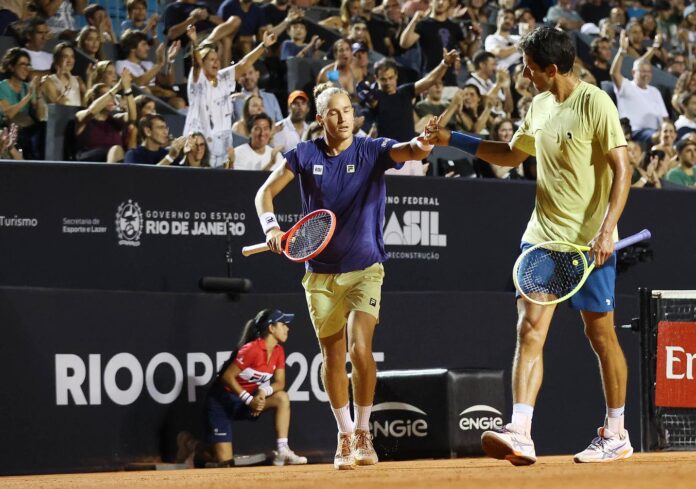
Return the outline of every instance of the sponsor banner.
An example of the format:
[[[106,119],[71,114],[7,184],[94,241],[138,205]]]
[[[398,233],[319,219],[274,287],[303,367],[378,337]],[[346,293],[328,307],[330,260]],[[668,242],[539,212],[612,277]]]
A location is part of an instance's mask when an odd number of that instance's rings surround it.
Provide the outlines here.
[[[447,378],[445,369],[434,369],[430,370],[379,371],[370,425],[374,446],[382,460],[427,457],[447,456],[449,452],[447,425]]]
[[[268,254],[242,257],[241,247],[264,240],[254,205],[254,195],[268,174],[261,172],[226,172],[172,168],[61,164],[33,165],[0,163],[0,224],[0,228],[10,230],[0,244],[0,260],[5,284],[51,287],[196,292],[200,277],[228,275],[251,278],[256,292],[296,292],[304,267]],[[470,207],[461,200],[471,193],[460,188],[472,182],[387,177],[387,200],[383,230],[387,256],[385,290],[456,290],[466,287],[482,288],[482,281],[489,281],[499,289],[509,283],[508,263],[484,273],[472,273],[478,283],[465,280],[451,264],[456,261],[463,271],[468,266],[481,267],[476,253],[467,254],[462,251],[478,245],[494,254],[495,245],[473,242],[461,230],[462,209]],[[301,218],[301,203],[297,185],[291,185],[275,198],[274,207],[280,227],[288,229]],[[520,234],[514,226],[499,231],[496,240],[507,240],[506,248],[515,249]],[[525,188],[530,208],[533,202],[533,187]],[[40,194],[46,206],[31,198]],[[26,240],[26,230],[32,231],[32,240]],[[479,218],[471,214],[469,222]]]
[[[662,321],[658,323],[657,344],[657,361],[655,395],[655,406],[670,407],[692,408],[696,407],[696,322],[674,322]]]

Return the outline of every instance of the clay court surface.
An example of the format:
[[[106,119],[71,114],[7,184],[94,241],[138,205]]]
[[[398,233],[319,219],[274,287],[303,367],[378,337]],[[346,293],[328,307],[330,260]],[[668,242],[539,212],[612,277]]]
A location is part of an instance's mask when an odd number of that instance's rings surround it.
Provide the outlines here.
[[[396,488],[452,489],[513,487],[517,489],[532,488],[582,488],[605,487],[611,489],[670,488],[696,488],[696,452],[671,452],[665,453],[635,454],[631,459],[617,463],[584,465],[574,464],[570,456],[541,457],[535,465],[527,467],[514,467],[505,462],[480,458],[394,462],[383,462],[376,466],[341,472],[335,471],[331,465],[312,465],[280,468],[269,467],[219,469],[196,469],[171,471],[127,472],[9,477],[0,478],[0,488],[128,488],[208,488],[243,489],[273,487],[286,489],[303,488],[349,489]]]

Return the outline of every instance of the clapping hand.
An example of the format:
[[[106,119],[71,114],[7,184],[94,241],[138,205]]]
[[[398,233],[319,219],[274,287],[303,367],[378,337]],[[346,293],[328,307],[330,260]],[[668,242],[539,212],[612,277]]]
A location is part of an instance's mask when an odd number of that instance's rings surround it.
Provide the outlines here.
[[[174,63],[176,59],[176,55],[178,54],[181,44],[182,43],[178,40],[177,40],[171,44],[167,51],[167,60],[169,64],[173,64]]]
[[[190,24],[187,28],[186,33],[187,36],[193,45],[196,46],[197,44],[197,33],[196,28],[194,24]]]

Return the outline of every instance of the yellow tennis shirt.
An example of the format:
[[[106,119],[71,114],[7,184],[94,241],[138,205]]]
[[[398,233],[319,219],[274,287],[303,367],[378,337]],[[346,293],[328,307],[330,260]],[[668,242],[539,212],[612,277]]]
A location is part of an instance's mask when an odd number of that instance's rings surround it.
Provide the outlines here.
[[[521,126],[514,134],[511,145],[537,158],[537,180],[535,208],[521,240],[534,244],[550,240],[562,240],[577,244],[585,245],[597,234],[607,210],[613,175],[605,155],[613,148],[626,145],[617,110],[608,95],[600,89],[588,83],[581,82],[563,103],[557,103],[553,94],[547,91],[536,96]],[[614,239],[618,240],[618,233],[614,229]]]

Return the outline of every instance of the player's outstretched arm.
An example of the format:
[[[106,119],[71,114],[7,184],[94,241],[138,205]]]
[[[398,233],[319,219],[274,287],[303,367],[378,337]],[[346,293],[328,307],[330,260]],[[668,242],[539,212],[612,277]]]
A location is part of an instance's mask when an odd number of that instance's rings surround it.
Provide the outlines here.
[[[484,140],[478,137],[440,127],[439,122],[439,118],[434,118],[425,130],[425,140],[431,144],[441,146],[450,146],[458,148],[485,161],[499,166],[516,167],[528,157],[526,153],[516,148],[510,146],[509,143]]]
[[[425,136],[423,134],[413,138],[410,142],[398,143],[391,147],[390,154],[391,159],[396,162],[403,162],[411,160],[421,160],[427,158],[431,151],[432,151],[433,145],[426,141]]]

